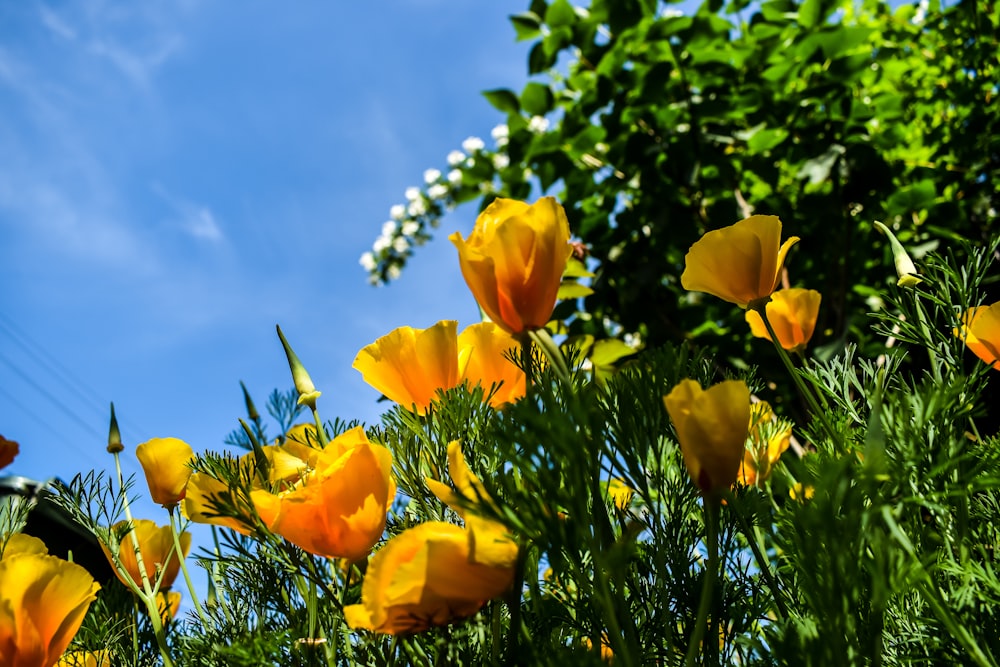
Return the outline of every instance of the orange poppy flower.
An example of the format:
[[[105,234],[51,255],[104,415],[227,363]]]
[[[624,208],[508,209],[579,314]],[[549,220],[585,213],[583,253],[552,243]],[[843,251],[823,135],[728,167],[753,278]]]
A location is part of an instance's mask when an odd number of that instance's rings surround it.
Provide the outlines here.
[[[821,300],[821,293],[811,289],[792,288],[775,291],[766,306],[766,313],[781,346],[787,350],[796,350],[804,348],[808,343],[814,332]],[[749,325],[753,336],[771,340],[765,324],[759,312],[755,310],[746,310],[745,319]]]
[[[982,360],[1000,371],[1000,301],[989,306],[981,306],[969,309],[962,319],[961,329],[955,329],[955,335],[963,338],[967,347]]]
[[[354,561],[364,558],[383,534],[388,508],[395,496],[396,486],[391,476],[392,454],[383,446],[369,442],[362,427],[356,427],[335,438],[319,453],[314,470],[306,473],[286,491],[275,494],[265,489],[253,490],[251,495],[256,511],[269,530],[310,553],[328,557],[342,557]]]
[[[449,238],[458,249],[461,271],[474,297],[489,318],[512,335],[544,327],[552,316],[562,276],[572,251],[568,221],[562,207],[552,197],[544,197],[532,205],[516,200],[498,198],[480,214],[468,239],[455,232]]]
[[[155,590],[159,579],[158,590],[166,590],[172,585],[177,576],[180,566],[180,559],[186,557],[190,549],[191,541],[191,533],[184,532],[180,534],[179,540],[184,553],[180,555],[175,553],[172,533],[170,526],[157,526],[155,521],[141,519],[132,521],[134,530],[124,534],[118,547],[118,560],[124,573],[120,571],[111,552],[107,546],[102,543],[102,548],[120,581],[131,589],[133,585],[142,590],[142,573],[139,566],[134,544],[138,543],[143,563],[143,569],[151,585]],[[111,530],[117,532],[129,524],[126,520],[113,525]]]

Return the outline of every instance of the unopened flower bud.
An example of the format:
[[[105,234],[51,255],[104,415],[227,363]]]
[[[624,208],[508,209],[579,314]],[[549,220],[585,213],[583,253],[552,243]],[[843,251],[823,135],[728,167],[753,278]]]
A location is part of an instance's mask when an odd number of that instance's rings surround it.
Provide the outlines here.
[[[292,375],[295,387],[299,394],[298,404],[308,406],[312,409],[315,409],[316,399],[322,394],[315,387],[308,373],[292,349],[278,325],[277,331],[286,355]]]
[[[242,390],[246,408],[249,419],[255,422],[259,420],[260,416],[252,399],[243,381],[240,381],[240,385]]]
[[[889,228],[879,221],[875,221],[874,226],[883,234],[888,238],[893,255],[894,262],[898,278],[897,285],[906,288],[912,287],[921,282],[922,278],[917,273],[916,268],[911,258],[898,240]]]
[[[111,415],[107,449],[108,452],[114,454],[118,453],[124,450],[113,403],[111,403]]]

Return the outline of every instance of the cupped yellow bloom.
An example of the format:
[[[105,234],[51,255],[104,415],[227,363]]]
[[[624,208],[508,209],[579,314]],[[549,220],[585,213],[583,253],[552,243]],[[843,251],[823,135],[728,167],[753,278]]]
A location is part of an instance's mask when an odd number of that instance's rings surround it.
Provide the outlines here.
[[[480,214],[468,239],[455,232],[449,238],[458,249],[461,271],[474,297],[488,317],[509,333],[516,334],[544,327],[552,316],[562,276],[572,251],[568,221],[562,206],[553,198],[545,196],[532,205],[516,200],[498,198]]]
[[[788,251],[800,238],[791,237],[781,244],[781,221],[777,216],[754,215],[730,226],[708,232],[692,245],[685,258],[685,268],[680,280],[685,290],[706,292],[746,309],[749,304],[772,294],[779,283],[781,269]]]
[[[997,370],[1000,370],[1000,301],[989,306],[981,306],[969,309],[962,319],[961,329],[955,329],[955,335],[963,339],[967,347],[982,360]]]
[[[0,435],[0,470],[12,463],[19,452],[19,445],[16,441],[9,440]]]
[[[621,479],[613,478],[608,481],[607,486],[607,496],[618,509],[622,511],[626,511],[630,508],[635,492],[635,490],[627,485]]]
[[[173,506],[183,500],[187,484],[192,472],[189,464],[194,458],[194,452],[186,442],[177,438],[154,438],[137,446],[135,454],[143,468],[152,500],[156,503],[165,506]]]
[[[490,406],[497,408],[516,401],[526,394],[526,382],[525,373],[511,360],[510,356],[519,354],[520,345],[512,336],[493,322],[484,322],[468,326],[458,337],[459,368],[463,369],[462,380],[467,381],[470,388],[480,384],[488,395],[491,387],[496,386],[496,390],[489,398]]]
[[[159,590],[168,589],[176,579],[180,566],[180,559],[186,557],[190,549],[191,541],[191,534],[183,531],[178,538],[184,553],[180,555],[175,553],[173,537],[169,526],[157,526],[153,520],[138,519],[131,522],[135,530],[125,533],[119,544],[118,560],[124,573],[119,570],[113,555],[107,546],[102,543],[102,548],[118,578],[130,589],[134,586],[143,589],[142,572],[138,564],[135,546],[138,543],[146,576],[154,589],[159,579]],[[118,532],[128,525],[127,520],[114,525],[111,530]]]
[[[514,564],[502,566],[477,562],[470,551],[470,541],[466,530],[446,522],[428,522],[406,530],[390,540],[371,558],[362,589],[361,603],[344,607],[347,623],[354,629],[364,629],[387,634],[411,634],[472,616],[490,599],[500,596],[511,586],[514,576]]]
[[[766,314],[778,338],[778,342],[785,350],[796,350],[804,348],[810,340],[814,332],[821,300],[821,294],[815,290],[798,288],[791,288],[775,291],[766,306]],[[772,340],[760,314],[755,310],[746,310],[745,318],[750,327],[752,336]]]
[[[383,534],[388,508],[395,496],[396,486],[391,474],[392,457],[388,449],[367,440],[363,427],[356,427],[335,438],[319,453],[315,469],[307,473],[287,491],[275,494],[265,489],[253,490],[251,495],[256,511],[269,530],[310,553],[328,557],[342,557],[354,561],[364,558]]]
[[[439,390],[448,390],[458,385],[460,374],[457,351],[457,322],[446,319],[425,330],[406,327],[398,328],[362,349],[355,358],[353,367],[360,372],[367,383],[395,402],[405,407],[413,407],[418,414],[425,414]]]
[[[711,495],[729,488],[736,480],[748,435],[750,419],[750,394],[745,382],[732,380],[721,382],[704,391],[695,380],[684,379],[663,400],[676,431],[686,466],[692,478],[704,495]]]
[[[12,535],[0,560],[0,665],[19,667],[51,667],[56,664],[77,632],[90,605],[100,587],[82,566],[46,554],[39,540],[15,540]]]
[[[739,470],[737,481],[748,486],[754,485],[761,486],[768,478],[781,456],[789,448],[792,431],[791,424],[775,417],[770,405],[764,400],[751,405],[750,429],[742,463]]]

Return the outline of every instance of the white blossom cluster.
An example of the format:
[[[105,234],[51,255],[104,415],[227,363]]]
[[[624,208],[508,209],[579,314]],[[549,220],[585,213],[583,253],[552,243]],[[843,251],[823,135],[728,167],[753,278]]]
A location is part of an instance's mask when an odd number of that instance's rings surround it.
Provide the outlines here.
[[[384,224],[370,251],[363,252],[358,262],[369,275],[369,282],[377,285],[398,278],[414,246],[421,245],[430,239],[429,227],[437,227],[444,212],[455,206],[457,196],[465,180],[465,170],[488,163],[494,172],[505,170],[510,166],[510,158],[506,151],[510,133],[507,124],[499,124],[490,132],[496,149],[488,151],[485,143],[480,137],[470,136],[461,143],[461,150],[453,150],[446,156],[447,172],[430,167],[423,174],[423,185],[409,187],[404,191],[405,202],[390,207],[389,218]],[[540,115],[529,119],[528,130],[536,134],[544,133],[549,128],[549,121]],[[478,184],[479,191],[485,194],[494,191],[493,181],[483,181]],[[530,177],[530,171],[525,170],[525,177]]]

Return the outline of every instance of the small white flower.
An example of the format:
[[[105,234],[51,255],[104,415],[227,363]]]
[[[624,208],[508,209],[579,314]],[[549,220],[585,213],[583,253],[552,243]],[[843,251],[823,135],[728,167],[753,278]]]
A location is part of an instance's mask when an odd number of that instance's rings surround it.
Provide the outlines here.
[[[609,149],[608,144],[601,142],[597,142],[594,147],[596,153],[602,154],[606,153]]]
[[[448,186],[438,183],[429,187],[428,191],[428,195],[431,199],[438,200],[445,198],[449,192]]]
[[[412,217],[418,217],[424,215],[427,211],[425,202],[421,198],[410,202],[406,212]]]
[[[387,278],[390,280],[394,280],[398,279],[401,273],[401,269],[398,265],[392,264],[387,269]]]
[[[373,253],[381,253],[391,245],[391,241],[388,237],[384,236],[379,236],[373,244]]]
[[[375,286],[379,286],[383,283],[377,274],[371,274],[368,279],[369,284]]]
[[[426,184],[432,184],[436,182],[441,176],[441,172],[437,169],[430,168],[425,171],[423,176]]]
[[[494,192],[494,186],[492,182],[481,182],[479,185],[480,192],[487,194]]]
[[[365,252],[360,256],[359,261],[360,265],[369,273],[373,271],[376,267],[377,263],[372,252]]]
[[[477,137],[469,137],[462,142],[462,147],[465,152],[471,154],[481,151],[485,146],[483,140]]]
[[[393,249],[398,253],[404,253],[409,249],[410,245],[407,239],[402,236],[398,236],[400,237],[396,237],[392,244]]]
[[[637,333],[628,333],[624,334],[623,338],[623,342],[628,346],[634,349],[639,349],[642,345],[642,337],[640,333],[636,332]]]
[[[407,200],[411,202],[416,200],[421,197],[421,192],[419,188],[415,187],[410,187],[405,190],[405,196]]]
[[[500,170],[504,169],[510,164],[510,160],[508,155],[503,153],[498,153],[493,156],[493,164],[496,170]]]
[[[466,155],[462,152],[457,150],[453,150],[448,154],[447,159],[447,163],[451,166],[456,166],[462,163],[466,159]]]
[[[534,116],[529,120],[528,127],[529,131],[537,134],[544,133],[549,128],[549,120],[542,116]]]
[[[402,234],[408,237],[411,237],[418,233],[420,229],[420,224],[415,221],[409,221],[404,223],[402,227]]]
[[[499,124],[491,130],[491,135],[497,146],[502,146],[508,144],[509,134],[509,127],[505,124]]]
[[[393,236],[396,231],[397,227],[397,223],[395,221],[391,220],[384,223],[382,229],[382,236],[389,237]]]
[[[390,209],[390,217],[395,220],[401,220],[405,215],[405,206],[401,204],[395,204]]]
[[[447,175],[447,179],[449,183],[456,186],[461,184],[463,179],[463,174],[461,170],[457,169],[452,169]]]

